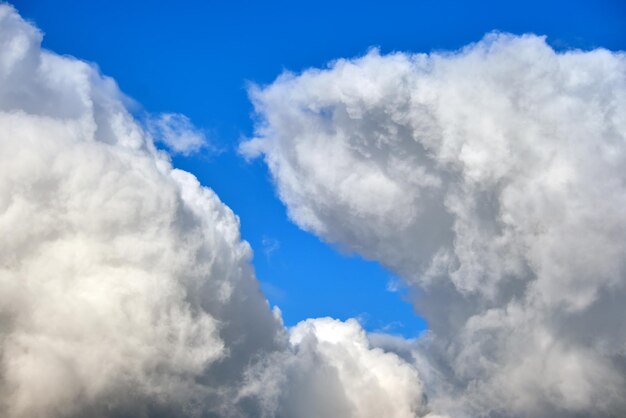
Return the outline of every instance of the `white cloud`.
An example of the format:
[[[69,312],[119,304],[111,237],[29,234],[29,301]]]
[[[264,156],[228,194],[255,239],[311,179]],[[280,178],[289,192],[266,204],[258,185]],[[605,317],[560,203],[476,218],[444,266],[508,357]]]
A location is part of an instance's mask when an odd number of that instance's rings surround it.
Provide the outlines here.
[[[162,113],[148,118],[147,125],[150,132],[158,142],[165,144],[171,152],[179,154],[188,155],[196,152],[208,146],[208,142],[204,133],[193,125],[188,117],[184,115],[176,113]]]
[[[123,96],[112,79],[101,76],[94,67],[71,57],[65,57],[40,49],[41,33],[7,5],[0,6],[0,236],[0,417],[14,418],[208,416],[238,417],[259,416],[271,407],[295,417],[308,417],[310,405],[325,405],[327,399],[343,409],[329,411],[328,417],[360,416],[364,404],[378,398],[389,409],[388,416],[407,416],[421,400],[415,369],[392,354],[368,347],[362,330],[355,323],[319,322],[323,335],[291,343],[277,311],[271,313],[250,265],[251,249],[240,237],[238,217],[209,189],[201,186],[191,174],[173,168],[167,155],[153,147],[152,138],[125,109]],[[291,359],[287,378],[251,391],[252,376],[282,373],[273,361],[278,358]],[[195,140],[181,139],[175,127],[173,151],[187,150]],[[309,329],[317,321],[309,321],[290,336],[320,333]],[[176,116],[174,126],[187,130],[187,120]],[[376,384],[370,385],[359,380],[361,372]],[[326,386],[324,376],[332,376],[335,387]],[[400,380],[392,382],[385,369],[397,374]],[[326,342],[336,330],[339,340]],[[297,398],[280,395],[293,390]],[[345,339],[354,334],[354,345]]]
[[[358,59],[339,59],[324,70],[310,70],[298,75],[286,73],[265,88],[254,88],[250,94],[260,118],[255,138],[240,145],[246,158],[263,155],[273,174],[279,194],[295,223],[328,241],[384,263],[413,287],[415,307],[425,316],[432,330],[417,343],[413,355],[424,380],[424,389],[433,410],[455,416],[520,416],[623,415],[626,410],[626,333],[623,302],[626,295],[626,56],[605,50],[555,52],[541,37],[491,34],[479,42],[452,53],[381,55],[375,50]]]
[[[270,237],[264,236],[262,239],[263,252],[268,260],[271,258],[274,253],[280,249],[280,242],[276,239]]]
[[[8,60],[3,49],[0,53],[3,69],[0,91],[0,275],[1,358],[0,415],[10,417],[99,416],[118,413],[140,415],[150,411],[180,410],[224,403],[253,353],[273,350],[281,345],[275,340],[280,327],[268,311],[249,266],[251,250],[239,237],[238,219],[210,190],[202,188],[189,174],[173,169],[164,155],[158,154],[148,137],[126,111],[115,83],[84,62],[39,50],[40,34],[5,5],[0,7],[0,40],[13,46]],[[235,329],[253,327],[254,332],[234,336]],[[218,383],[211,380],[223,373]]]
[[[302,321],[290,331],[290,344],[293,351],[286,353],[277,353],[258,369],[250,372],[247,383],[242,392],[242,396],[248,396],[252,394],[264,396],[263,416],[300,417],[360,417],[364,418],[393,417],[412,417],[424,414],[421,387],[417,372],[411,365],[397,355],[378,348],[372,348],[365,333],[357,321],[353,319],[343,322],[327,318]]]

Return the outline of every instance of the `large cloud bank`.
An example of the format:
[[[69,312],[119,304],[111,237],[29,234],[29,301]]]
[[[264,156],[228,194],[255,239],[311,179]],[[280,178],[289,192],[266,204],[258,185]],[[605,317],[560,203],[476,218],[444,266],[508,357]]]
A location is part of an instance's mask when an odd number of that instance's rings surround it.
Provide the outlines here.
[[[240,238],[237,218],[210,189],[202,187],[192,175],[173,168],[167,155],[153,146],[152,127],[144,128],[125,110],[125,100],[112,79],[101,76],[92,65],[40,49],[41,33],[7,5],[0,5],[0,416],[9,418],[112,417],[243,416],[408,417],[425,412],[416,368],[397,355],[374,347],[356,321],[308,320],[289,333],[281,323],[279,311],[271,312],[260,291],[250,264],[251,250]],[[184,116],[156,116],[161,139],[175,152],[190,152],[202,146],[203,138]]]
[[[481,41],[451,53],[380,55],[375,49],[362,58],[335,61],[326,69],[284,74],[269,86],[251,90],[259,120],[255,138],[241,145],[248,158],[263,154],[292,219],[300,226],[341,247],[377,260],[399,274],[412,287],[415,309],[429,321],[430,332],[412,345],[389,340],[399,351],[412,352],[431,408],[455,416],[625,416],[626,404],[626,55],[605,50],[556,52],[540,37],[490,34]]]

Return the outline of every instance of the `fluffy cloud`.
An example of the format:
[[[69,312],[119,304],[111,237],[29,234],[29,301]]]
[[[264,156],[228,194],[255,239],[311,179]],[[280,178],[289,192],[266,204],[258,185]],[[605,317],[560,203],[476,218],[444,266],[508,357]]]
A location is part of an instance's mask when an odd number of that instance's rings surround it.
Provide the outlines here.
[[[249,159],[262,154],[271,170],[280,195],[295,223],[332,243],[383,263],[404,278],[413,290],[414,304],[430,323],[430,334],[413,343],[392,342],[400,352],[409,353],[421,373],[425,392],[433,409],[455,416],[569,416],[573,414],[621,416],[626,410],[626,333],[624,301],[626,293],[626,56],[606,50],[555,52],[542,37],[489,34],[481,41],[451,53],[381,55],[375,49],[362,58],[336,60],[326,69],[284,74],[270,85],[250,91],[259,117],[255,138],[242,144],[241,151]]]
[[[251,248],[239,238],[238,219],[210,190],[202,188],[190,174],[172,168],[166,156],[158,153],[147,136],[122,106],[121,94],[112,80],[100,76],[94,68],[80,61],[40,50],[40,32],[20,19],[10,7],[0,7],[2,78],[0,92],[0,277],[1,358],[0,415],[13,417],[134,415],[151,415],[170,410],[194,414],[207,405],[225,405],[229,391],[236,391],[236,380],[252,355],[276,349],[279,326],[260,294],[249,264]]]
[[[147,122],[148,129],[156,139],[166,145],[171,152],[186,155],[188,155],[207,147],[207,140],[204,133],[200,130],[194,127],[189,118],[184,115],[175,113],[164,113],[154,117],[149,118]]]
[[[41,33],[7,5],[0,5],[0,415],[8,418],[216,416],[230,417],[271,415],[309,416],[329,400],[338,407],[325,416],[358,416],[366,408],[385,407],[388,416],[409,416],[422,408],[420,386],[415,367],[395,355],[370,346],[358,324],[311,320],[297,327],[291,334],[283,327],[279,314],[270,311],[252,271],[250,246],[240,238],[238,219],[209,188],[202,187],[192,175],[172,167],[168,156],[154,147],[151,137],[124,108],[124,98],[113,81],[82,61],[40,49]],[[166,142],[171,128],[175,139],[167,143],[175,151],[184,151],[196,143],[194,130],[185,117],[177,116],[164,121]],[[255,386],[255,379],[272,377],[273,385]],[[289,368],[284,372],[275,360],[284,359]]]
[[[242,391],[244,395],[255,395],[263,399],[263,416],[298,417],[306,418],[325,417],[352,417],[375,418],[383,416],[392,418],[409,417],[425,414],[420,383],[416,370],[396,354],[372,347],[364,331],[354,319],[342,322],[328,318],[303,321],[290,331],[291,351],[277,353],[269,357],[258,367],[249,371],[246,385]]]

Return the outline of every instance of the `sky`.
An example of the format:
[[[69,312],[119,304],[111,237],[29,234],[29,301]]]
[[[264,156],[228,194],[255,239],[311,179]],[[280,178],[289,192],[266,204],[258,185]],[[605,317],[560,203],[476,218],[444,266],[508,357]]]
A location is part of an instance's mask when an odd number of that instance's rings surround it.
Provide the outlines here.
[[[624,2],[466,2],[220,3],[19,1],[0,5],[0,413],[7,417],[291,417],[420,418],[623,416],[626,409],[626,239],[626,32]]]
[[[256,273],[270,302],[281,307],[286,324],[293,325],[302,319],[326,315],[343,319],[359,317],[368,331],[382,330],[409,337],[417,336],[427,325],[404,300],[403,290],[389,292],[399,280],[378,264],[325,244],[288,221],[284,206],[278,200],[265,167],[259,160],[247,164],[237,153],[238,143],[252,135],[253,111],[247,92],[249,84],[268,85],[284,70],[298,72],[310,67],[322,67],[335,58],[358,56],[377,46],[382,52],[403,51],[424,52],[457,48],[476,41],[489,31],[543,34],[555,48],[592,48],[598,46],[616,50],[626,48],[626,6],[620,1],[515,2],[457,2],[453,1],[373,2],[219,2],[95,1],[15,1],[15,5],[24,17],[33,21],[45,32],[43,47],[96,63],[103,73],[114,78],[124,93],[138,102],[135,112],[175,112],[187,115],[196,126],[205,131],[214,148],[195,155],[174,157],[174,165],[194,173],[204,185],[209,185],[240,217],[243,237],[252,244]]]

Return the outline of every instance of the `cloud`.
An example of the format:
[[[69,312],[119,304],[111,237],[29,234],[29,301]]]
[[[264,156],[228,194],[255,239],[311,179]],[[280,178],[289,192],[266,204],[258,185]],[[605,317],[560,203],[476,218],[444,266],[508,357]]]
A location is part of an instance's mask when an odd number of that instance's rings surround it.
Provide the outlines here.
[[[412,417],[424,412],[421,387],[417,371],[408,363],[395,354],[371,347],[367,336],[357,321],[353,319],[343,322],[327,318],[305,320],[290,330],[290,344],[293,350],[288,353],[278,353],[270,358],[257,370],[251,370],[242,394],[247,395],[254,394],[264,396],[263,416],[306,417]]]
[[[251,247],[240,237],[238,217],[192,175],[172,167],[169,156],[155,147],[152,138],[124,107],[127,101],[114,82],[85,62],[40,49],[41,33],[7,5],[0,5],[0,416],[9,418],[114,417],[248,417],[283,413],[297,417],[311,416],[311,408],[329,406],[328,416],[359,416],[365,407],[388,408],[387,416],[408,416],[420,406],[421,396],[416,369],[395,355],[369,346],[363,330],[353,321],[308,320],[291,331],[284,329],[278,308],[271,312],[251,268]],[[173,153],[189,151],[200,141],[186,136],[191,129],[187,118],[169,114],[159,127]],[[254,377],[265,377],[271,385],[254,386]],[[277,360],[284,358],[289,370],[283,370]]]
[[[206,408],[224,408],[253,353],[257,355],[280,348],[281,327],[268,310],[250,267],[251,252],[247,243],[240,241],[238,219],[211,190],[201,187],[192,175],[172,168],[166,155],[157,151],[148,136],[127,112],[115,83],[84,62],[40,50],[41,33],[21,19],[11,7],[0,6],[0,29],[2,70],[0,85],[0,270],[0,373],[0,415],[7,417],[153,415],[179,410],[191,416]]]
[[[623,302],[626,290],[626,55],[605,50],[556,52],[539,36],[494,33],[458,51],[427,54],[380,54],[376,49],[357,59],[339,59],[324,69],[312,69],[299,74],[285,73],[270,85],[249,91],[259,118],[255,138],[241,144],[241,153],[248,158],[262,155],[270,168],[281,199],[287,204],[290,217],[301,227],[334,244],[381,262],[410,285],[415,306],[432,329],[405,351],[411,352],[432,410],[456,416],[622,416],[626,410],[626,331]]]
[[[207,147],[208,143],[204,133],[193,125],[188,117],[184,115],[176,113],[162,113],[155,116],[149,117],[147,123],[148,129],[156,140],[165,144],[170,151],[177,154],[189,155]]]
[[[280,249],[280,242],[276,239],[270,237],[264,236],[262,240],[263,251],[267,259],[269,260],[274,253]]]

